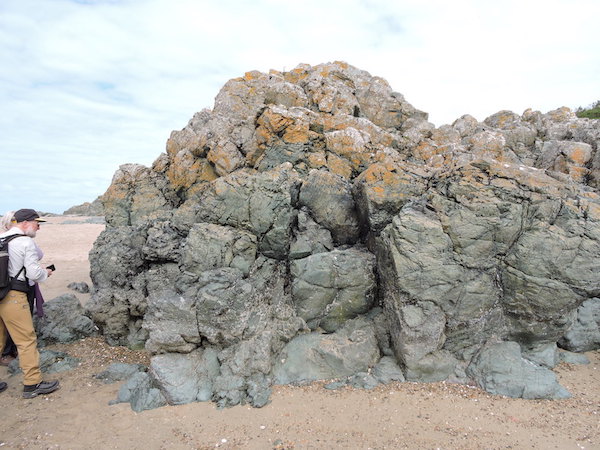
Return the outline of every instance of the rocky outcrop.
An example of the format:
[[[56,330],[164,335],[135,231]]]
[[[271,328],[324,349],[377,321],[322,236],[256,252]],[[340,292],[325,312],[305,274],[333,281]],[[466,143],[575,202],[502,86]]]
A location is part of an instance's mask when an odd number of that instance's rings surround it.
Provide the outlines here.
[[[94,289],[87,311],[110,343],[144,347],[154,355],[150,369],[128,392],[146,386],[140,405],[212,400],[223,406],[247,402],[259,407],[267,403],[272,383],[297,383],[324,378],[367,388],[390,380],[474,382],[493,393],[530,398],[565,398],[550,369],[561,360],[557,345],[576,351],[598,348],[597,334],[600,260],[600,127],[597,121],[577,118],[567,107],[543,114],[529,109],[521,115],[503,110],[481,122],[467,115],[438,128],[381,79],[341,62],[313,66],[302,65],[289,72],[251,73],[229,81],[217,96],[213,109],[197,112],[184,129],[172,132],[165,151],[151,167],[122,165],[103,197],[107,225],[90,254]]]
[[[79,205],[73,206],[62,213],[64,215],[89,216],[104,216],[104,209],[101,197],[97,197],[93,202],[85,202]]]

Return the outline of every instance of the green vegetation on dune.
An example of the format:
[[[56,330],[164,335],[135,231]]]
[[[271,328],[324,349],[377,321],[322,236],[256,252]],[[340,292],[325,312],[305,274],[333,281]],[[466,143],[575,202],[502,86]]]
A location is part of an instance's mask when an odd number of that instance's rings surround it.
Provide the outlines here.
[[[582,118],[600,119],[600,99],[591,105],[585,108],[580,107],[576,109],[576,113],[577,117]]]

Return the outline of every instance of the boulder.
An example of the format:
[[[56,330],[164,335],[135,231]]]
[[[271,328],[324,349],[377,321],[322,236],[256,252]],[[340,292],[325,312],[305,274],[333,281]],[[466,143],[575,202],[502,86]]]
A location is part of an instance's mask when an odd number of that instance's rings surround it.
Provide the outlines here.
[[[557,382],[555,374],[551,371],[528,361],[522,358],[520,347],[516,342],[507,341],[486,346],[467,368],[467,372],[477,383],[481,387],[492,394],[503,395],[516,398],[537,399],[556,399],[569,398],[570,394]]]
[[[289,342],[284,348],[275,362],[273,373],[275,383],[280,384],[300,383],[344,377],[366,371],[377,363],[380,357],[372,323],[360,318],[348,322],[336,332],[331,334],[323,334],[315,332],[299,335]]]
[[[109,384],[119,381],[125,380],[129,378],[137,372],[143,372],[147,370],[145,366],[138,364],[124,363],[119,362],[110,364],[104,371],[94,375],[94,378],[102,380],[104,383]]]
[[[594,350],[600,348],[600,298],[592,298],[582,303],[577,310],[574,323],[572,325],[558,342],[561,347],[572,352],[584,352]]]
[[[139,412],[156,408],[167,405],[166,399],[161,392],[155,385],[154,381],[147,372],[136,372],[121,386],[116,399],[111,401],[109,404],[125,403],[130,403],[132,410]]]
[[[80,293],[89,293],[89,285],[85,282],[72,282],[67,285],[68,288]]]
[[[171,353],[154,356],[151,361],[150,373],[169,404],[183,404],[198,401],[206,401],[212,398],[212,385],[220,370],[216,352],[211,349],[203,350],[198,350],[186,355]]]
[[[44,317],[34,317],[34,323],[39,343],[43,345],[54,343],[67,343],[87,337],[97,335],[98,329],[90,318],[86,314],[77,297],[72,294],[65,294],[49,301],[44,304]]]

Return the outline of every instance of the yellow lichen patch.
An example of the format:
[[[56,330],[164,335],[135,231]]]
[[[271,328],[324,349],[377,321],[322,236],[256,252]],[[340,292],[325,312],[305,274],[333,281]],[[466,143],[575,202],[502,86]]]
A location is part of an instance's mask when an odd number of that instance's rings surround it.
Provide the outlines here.
[[[312,137],[316,137],[315,133],[310,131],[309,126],[309,121],[303,112],[293,111],[294,112],[274,106],[266,109],[256,122],[258,126],[256,130],[257,142],[258,146],[263,148],[279,140],[290,144],[307,143]]]
[[[298,68],[292,70],[292,71],[283,73],[284,80],[295,84],[304,79],[309,75],[308,69],[301,67]],[[307,68],[310,69],[310,66]]]
[[[350,127],[345,129],[328,133],[325,136],[326,146],[329,151],[351,162],[352,166],[355,171],[359,171],[362,166],[366,166],[372,163],[375,159],[375,146],[370,145],[369,139],[369,135],[354,128]]]
[[[267,109],[261,116],[258,121],[258,124],[270,128],[271,133],[279,133],[289,126],[293,123],[293,119],[285,116],[270,109]]]
[[[600,202],[599,204],[598,199],[596,196],[595,202],[592,202],[586,201],[584,206],[586,209],[588,218],[592,219],[596,221],[600,221]]]
[[[296,124],[292,127],[288,127],[285,132],[283,136],[283,140],[287,143],[304,143],[308,142],[309,138],[309,133],[308,124]]]
[[[343,61],[334,61],[333,64],[337,65],[340,69],[345,70],[349,68],[349,64]]]
[[[199,181],[211,181],[218,177],[217,176],[212,167],[205,159],[190,160],[184,161],[180,161],[171,165],[167,171],[166,175],[174,190],[187,189]]]
[[[310,167],[313,168],[320,168],[324,166],[326,166],[327,163],[325,154],[321,152],[316,152],[318,153],[310,153],[308,156],[308,162]]]
[[[235,165],[234,161],[229,155],[225,154],[220,154],[215,152],[211,152],[208,156],[210,161],[215,165],[215,169],[220,171],[224,173],[229,173],[234,170]]]
[[[413,157],[420,160],[424,161],[428,161],[431,157],[439,153],[437,146],[432,144],[430,141],[424,140],[419,143],[413,150]]]
[[[582,144],[580,145],[575,145],[570,147],[564,151],[565,155],[571,163],[581,166],[583,166],[588,163],[591,158],[591,150],[588,144]]]
[[[250,71],[245,73],[243,79],[246,81],[250,81],[258,79],[263,75],[261,72],[257,71]]]
[[[361,180],[368,184],[372,184],[376,183],[380,181],[384,178],[385,174],[390,172],[394,166],[390,165],[389,167],[384,163],[377,163],[372,165],[364,171],[362,173],[360,176]]]
[[[580,183],[583,182],[589,173],[589,170],[583,167],[572,165],[569,168],[569,176],[575,181]]]
[[[327,158],[327,166],[330,171],[346,179],[351,179],[353,170],[351,164],[346,160],[334,154],[329,154]]]
[[[497,127],[500,128],[505,128],[506,125],[513,120],[513,116],[511,113],[507,112],[503,112],[503,113],[496,116],[497,123]]]
[[[255,133],[257,141],[257,143],[260,147],[264,147],[265,144],[270,141],[273,135],[272,131],[267,127],[263,126],[260,126],[256,128]]]

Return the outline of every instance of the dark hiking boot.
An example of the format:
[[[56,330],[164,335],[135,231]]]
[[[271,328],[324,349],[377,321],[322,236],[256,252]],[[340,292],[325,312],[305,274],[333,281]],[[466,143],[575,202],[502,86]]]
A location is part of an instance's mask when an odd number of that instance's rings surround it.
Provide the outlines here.
[[[23,398],[30,399],[43,394],[48,394],[55,391],[59,388],[59,381],[52,381],[46,382],[45,380],[40,383],[35,385],[25,385],[23,391]]]
[[[7,388],[7,383],[5,382],[0,382],[0,392],[2,392],[6,390]]]

